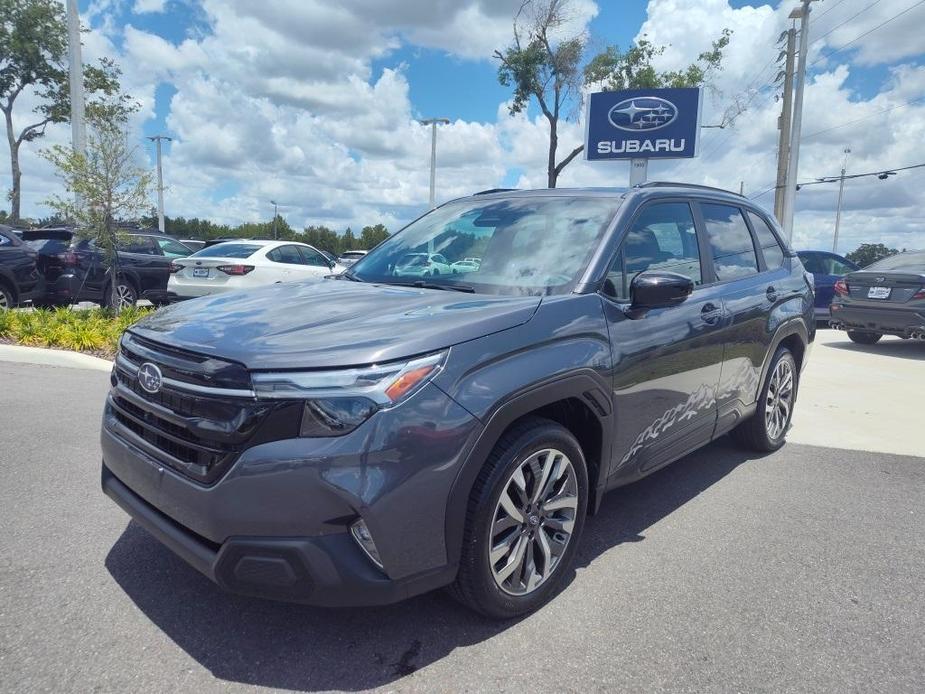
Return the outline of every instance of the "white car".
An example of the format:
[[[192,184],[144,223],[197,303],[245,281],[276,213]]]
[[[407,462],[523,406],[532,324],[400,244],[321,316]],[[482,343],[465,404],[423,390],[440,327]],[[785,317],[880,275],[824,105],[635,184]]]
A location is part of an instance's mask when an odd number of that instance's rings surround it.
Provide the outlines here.
[[[459,273],[474,272],[480,269],[481,258],[465,258],[451,264],[451,270],[454,274]]]
[[[394,276],[426,277],[452,274],[450,264],[442,254],[436,253],[431,254],[418,252],[405,254],[396,264],[394,270]]]
[[[349,267],[361,259],[367,254],[367,250],[350,250],[342,253],[337,260],[337,262],[345,267]]]
[[[342,272],[345,268],[337,263],[333,263],[313,247],[299,242],[250,240],[228,241],[208,247],[184,258],[173,261],[168,286],[168,295],[171,300],[182,300],[227,291],[244,289],[283,282],[314,279],[319,281],[325,276]]]

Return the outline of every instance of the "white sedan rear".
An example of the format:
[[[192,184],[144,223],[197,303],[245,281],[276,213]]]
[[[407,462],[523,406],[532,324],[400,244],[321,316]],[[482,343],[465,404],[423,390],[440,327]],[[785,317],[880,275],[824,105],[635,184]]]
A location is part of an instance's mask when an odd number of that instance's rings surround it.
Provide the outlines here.
[[[333,264],[318,251],[309,245],[290,241],[243,240],[237,241],[228,241],[205,248],[189,256],[172,261],[167,294],[174,300],[193,298],[226,291],[239,290],[283,282],[303,280],[319,280],[328,275],[339,273],[345,269],[337,263]]]

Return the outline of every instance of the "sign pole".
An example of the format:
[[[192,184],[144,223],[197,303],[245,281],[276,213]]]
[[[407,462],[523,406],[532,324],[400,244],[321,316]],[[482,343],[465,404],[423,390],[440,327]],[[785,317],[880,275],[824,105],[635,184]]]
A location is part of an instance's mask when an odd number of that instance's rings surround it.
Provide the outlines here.
[[[632,187],[646,182],[647,178],[648,159],[630,159],[630,169],[629,186]]]

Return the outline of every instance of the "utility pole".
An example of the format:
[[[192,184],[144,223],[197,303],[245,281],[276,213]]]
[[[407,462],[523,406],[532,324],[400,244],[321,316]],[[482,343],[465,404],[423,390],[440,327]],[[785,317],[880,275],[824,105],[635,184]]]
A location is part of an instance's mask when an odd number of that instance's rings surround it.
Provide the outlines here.
[[[161,140],[173,141],[171,137],[160,135],[155,136],[150,136],[146,138],[156,143],[157,192],[158,196],[158,228],[161,233],[165,233],[164,202],[163,192],[162,155]]]
[[[436,208],[435,199],[435,181],[436,159],[437,124],[448,124],[450,121],[446,118],[431,118],[420,120],[419,123],[423,125],[430,125],[432,130],[430,180],[430,186],[429,205],[430,209]]]
[[[847,162],[848,157],[851,151],[848,146],[844,150],[845,155],[841,172],[839,190],[837,199],[835,225],[833,243],[833,253],[837,253],[838,245],[838,238],[844,186]]]
[[[796,184],[798,172],[803,103],[809,41],[809,22],[811,9],[810,4],[815,0],[802,0],[802,6],[799,11],[800,25],[800,35],[799,56],[796,75],[795,91],[786,183],[785,182],[781,223],[788,242],[792,239],[795,204]],[[794,13],[790,15],[795,18]]]
[[[789,160],[794,68],[795,57],[796,31],[792,26],[786,33],[787,36],[782,105],[782,110],[778,125],[780,131],[779,138],[776,187],[775,194],[774,213],[779,222],[783,219],[783,202],[786,185]]]
[[[278,208],[278,203],[271,199],[271,203],[274,207],[274,213],[272,225],[273,235],[273,240],[278,240],[277,226]]]
[[[84,155],[86,150],[85,109],[80,33],[80,21],[77,4],[77,0],[67,0],[68,51],[69,57],[69,89],[72,132],[72,148],[75,153]],[[82,202],[78,193],[75,197],[78,205]]]

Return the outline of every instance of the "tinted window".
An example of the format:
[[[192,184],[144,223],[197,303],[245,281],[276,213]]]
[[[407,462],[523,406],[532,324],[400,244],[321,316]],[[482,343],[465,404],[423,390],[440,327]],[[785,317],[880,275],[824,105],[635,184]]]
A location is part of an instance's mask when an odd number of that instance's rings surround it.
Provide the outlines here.
[[[138,254],[151,255],[161,255],[155,240],[148,236],[132,235],[128,235],[118,244],[120,249],[125,252]]]
[[[9,246],[13,246],[13,241],[4,234],[0,232],[0,247]]]
[[[762,249],[766,266],[768,270],[776,269],[782,265],[784,256],[783,251],[778,241],[771,228],[765,219],[749,210],[748,215],[757,239],[759,245]]]
[[[329,268],[329,264],[324,256],[314,249],[303,247],[298,247],[303,259],[304,264],[311,266]]]
[[[168,257],[185,257],[191,254],[192,251],[184,245],[178,242],[168,238],[157,238],[156,241],[164,255]]]
[[[636,274],[648,270],[662,270],[674,272],[690,277],[697,285],[702,283],[701,263],[693,218],[689,205],[685,203],[665,203],[648,206],[638,217],[624,240],[619,253],[608,273],[608,282],[604,291],[621,300],[629,300],[629,285]]]
[[[233,242],[226,242],[211,246],[193,254],[196,257],[208,257],[235,258],[239,259],[248,258],[262,247],[259,245]]]
[[[706,228],[712,252],[714,267],[718,280],[737,279],[758,273],[758,264],[752,237],[740,210],[736,207],[717,204],[701,204]]]
[[[302,257],[297,246],[291,245],[286,245],[277,248],[267,253],[267,258],[275,262],[289,264],[303,264]]]
[[[897,270],[920,272],[925,271],[925,252],[905,252],[882,259],[866,267],[865,270],[886,270],[884,271]]]
[[[826,266],[829,274],[836,275],[844,275],[857,269],[857,267],[853,265],[843,261],[837,257],[833,256],[826,256]]]

